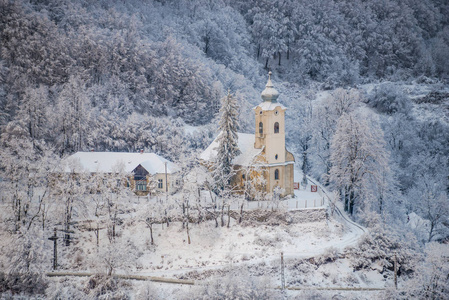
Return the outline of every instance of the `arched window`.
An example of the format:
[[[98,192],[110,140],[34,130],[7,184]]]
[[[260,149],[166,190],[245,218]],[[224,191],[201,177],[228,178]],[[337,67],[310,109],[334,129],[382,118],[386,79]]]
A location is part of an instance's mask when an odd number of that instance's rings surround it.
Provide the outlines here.
[[[275,173],[274,174],[275,180],[279,180],[279,169],[275,169]]]
[[[274,127],[274,133],[279,133],[279,123],[277,122],[275,122]]]
[[[259,134],[262,135],[263,133],[263,123],[261,122],[259,122]]]

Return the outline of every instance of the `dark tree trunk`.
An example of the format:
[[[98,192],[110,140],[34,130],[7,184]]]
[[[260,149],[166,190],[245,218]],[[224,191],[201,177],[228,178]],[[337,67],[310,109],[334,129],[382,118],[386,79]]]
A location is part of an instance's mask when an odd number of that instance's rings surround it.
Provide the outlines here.
[[[185,215],[185,205],[186,204],[182,203],[182,211],[184,217]],[[183,218],[182,228],[184,229],[185,227],[185,218]]]
[[[347,212],[349,212],[349,195],[348,188],[346,185],[344,192],[344,210]]]
[[[243,215],[244,201],[241,205],[240,211],[239,224],[241,223],[243,218]]]
[[[188,240],[188,241],[189,246],[191,243],[189,229],[189,223],[187,219],[186,229]]]
[[[167,228],[169,227],[169,220],[166,208],[165,211],[165,216]]]
[[[97,253],[99,249],[99,226],[97,221],[97,227],[95,232],[96,234],[96,239]]]
[[[355,195],[354,191],[351,188],[349,203],[349,212],[351,216],[353,215]]]
[[[227,228],[231,227],[230,226],[230,205],[228,205],[228,215]]]
[[[224,227],[224,204],[223,202],[221,209],[221,227]]]

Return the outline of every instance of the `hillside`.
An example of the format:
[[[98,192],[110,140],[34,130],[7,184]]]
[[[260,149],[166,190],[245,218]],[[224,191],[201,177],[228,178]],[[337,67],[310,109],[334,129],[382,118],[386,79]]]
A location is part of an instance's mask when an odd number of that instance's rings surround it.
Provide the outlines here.
[[[280,299],[279,253],[284,251],[287,297],[302,299],[350,298],[355,299],[446,299],[449,292],[448,268],[449,206],[449,2],[444,0],[275,0],[159,1],[0,0],[0,295],[5,298],[136,299]],[[206,183],[188,177],[202,168],[197,158],[217,135],[222,99],[229,94],[238,104],[238,132],[255,133],[254,106],[260,103],[268,71],[280,95],[278,101],[287,107],[285,118],[286,148],[295,156],[296,181],[309,188],[296,193],[296,198],[278,200],[275,191],[260,194],[256,201],[230,194],[220,194],[219,182],[205,173]],[[65,157],[77,152],[142,152],[155,153],[179,165],[181,189],[172,195],[154,193],[151,197],[137,197],[128,189],[118,189],[121,178],[63,174]],[[48,240],[57,227],[60,272],[85,273],[86,277],[50,277],[52,242]],[[195,280],[195,286],[131,280],[112,276],[161,276],[169,280]],[[317,181],[327,196],[309,193],[310,184]],[[394,265],[397,261],[398,289],[394,288]],[[223,210],[210,203],[211,199],[221,202]]]

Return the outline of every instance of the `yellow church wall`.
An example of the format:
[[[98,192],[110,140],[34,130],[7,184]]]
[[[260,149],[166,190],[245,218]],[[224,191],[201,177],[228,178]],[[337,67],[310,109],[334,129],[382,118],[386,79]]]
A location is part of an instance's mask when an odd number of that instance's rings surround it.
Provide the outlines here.
[[[275,187],[279,186],[285,190],[281,195],[283,197],[289,195],[293,195],[293,164],[286,164],[288,165],[271,166],[267,167],[269,175],[267,178],[266,193],[272,193]],[[277,181],[275,178],[275,169],[279,170],[279,178]]]

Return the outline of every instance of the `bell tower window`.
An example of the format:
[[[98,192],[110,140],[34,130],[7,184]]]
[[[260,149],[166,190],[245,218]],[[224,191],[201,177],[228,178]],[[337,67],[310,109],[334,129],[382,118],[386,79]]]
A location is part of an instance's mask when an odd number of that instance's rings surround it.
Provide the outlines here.
[[[263,133],[263,123],[261,122],[259,122],[259,134],[262,135]]]
[[[275,122],[274,127],[274,133],[279,133],[279,123],[277,122]]]
[[[275,169],[274,175],[275,179],[275,180],[279,180],[279,169]]]

